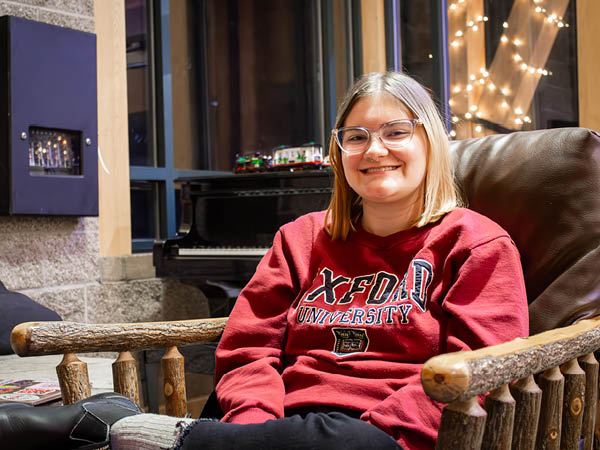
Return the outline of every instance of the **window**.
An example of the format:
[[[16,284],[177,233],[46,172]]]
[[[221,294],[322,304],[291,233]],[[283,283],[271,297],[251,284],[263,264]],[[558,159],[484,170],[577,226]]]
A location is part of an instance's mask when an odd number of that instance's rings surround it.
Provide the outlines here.
[[[151,249],[154,239],[175,236],[177,227],[176,198],[178,193],[175,180],[181,176],[218,175],[232,171],[236,153],[269,153],[280,145],[298,146],[310,142],[327,146],[335,115],[336,102],[345,91],[356,74],[355,61],[360,59],[354,31],[356,18],[352,13],[358,2],[341,0],[205,0],[125,0],[126,20],[133,249],[140,252]]]
[[[577,125],[578,121],[575,15],[575,2],[566,0],[503,0],[471,1],[449,1],[448,11],[450,68],[450,106],[452,110],[452,135],[458,138],[475,137],[493,133]]]

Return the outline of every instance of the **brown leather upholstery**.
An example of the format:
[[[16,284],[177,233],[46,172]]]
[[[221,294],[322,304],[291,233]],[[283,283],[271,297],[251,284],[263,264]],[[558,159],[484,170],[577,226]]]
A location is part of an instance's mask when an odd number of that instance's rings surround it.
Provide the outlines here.
[[[509,232],[521,253],[529,302],[531,334],[569,324],[600,313],[600,136],[592,131],[578,127],[497,135],[452,142],[451,147],[454,157],[456,175],[466,206],[491,218]]]

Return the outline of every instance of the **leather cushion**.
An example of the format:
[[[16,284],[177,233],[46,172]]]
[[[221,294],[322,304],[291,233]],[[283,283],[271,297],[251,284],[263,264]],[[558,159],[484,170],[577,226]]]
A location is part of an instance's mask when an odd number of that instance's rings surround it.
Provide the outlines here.
[[[580,319],[597,315],[600,310],[600,137],[595,132],[580,128],[566,128],[487,136],[482,138],[451,142],[457,181],[468,207],[491,218],[507,230],[520,250],[528,296],[530,315],[530,333],[535,333],[572,323]]]

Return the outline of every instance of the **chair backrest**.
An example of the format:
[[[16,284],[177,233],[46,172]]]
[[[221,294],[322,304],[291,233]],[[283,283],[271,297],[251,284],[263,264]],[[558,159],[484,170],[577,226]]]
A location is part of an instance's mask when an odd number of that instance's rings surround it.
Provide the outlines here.
[[[580,128],[559,129],[522,132],[451,142],[456,175],[466,206],[491,218],[508,231],[520,251],[529,301],[531,334],[565,325],[600,313],[600,136],[592,131]]]

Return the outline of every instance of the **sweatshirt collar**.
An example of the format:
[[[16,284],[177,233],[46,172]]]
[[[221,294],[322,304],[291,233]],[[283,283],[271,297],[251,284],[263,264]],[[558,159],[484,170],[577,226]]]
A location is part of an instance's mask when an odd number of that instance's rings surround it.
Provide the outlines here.
[[[425,225],[424,227],[412,227],[408,229],[397,232],[387,236],[379,236],[366,231],[359,222],[356,227],[356,231],[351,232],[349,237],[353,242],[373,248],[380,249],[389,249],[399,245],[405,245],[411,243],[417,244],[418,245],[422,243],[430,232],[432,224]]]

